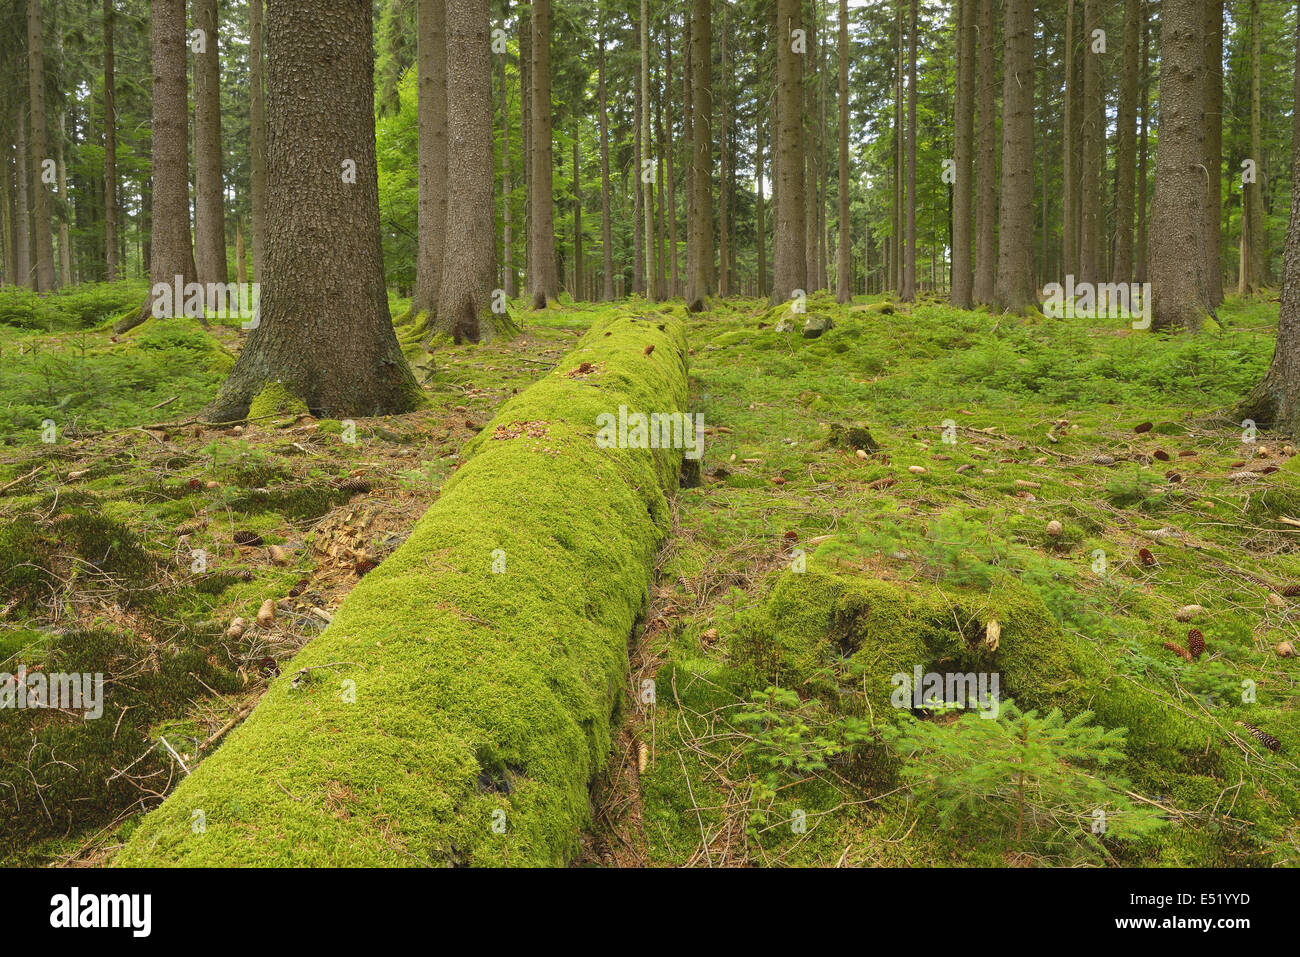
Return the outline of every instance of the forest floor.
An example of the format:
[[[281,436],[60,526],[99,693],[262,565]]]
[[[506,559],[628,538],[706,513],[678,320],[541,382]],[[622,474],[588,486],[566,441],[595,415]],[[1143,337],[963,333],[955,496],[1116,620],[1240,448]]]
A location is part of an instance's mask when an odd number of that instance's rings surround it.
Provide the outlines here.
[[[814,296],[808,310],[835,320],[819,339],[777,329],[783,310],[734,299],[688,321],[694,411],[707,427],[701,485],[679,491],[644,626],[633,644],[625,723],[579,863],[629,865],[910,865],[1069,862],[1300,864],[1297,663],[1274,650],[1300,630],[1300,463],[1286,437],[1250,436],[1226,413],[1261,375],[1271,354],[1278,306],[1267,298],[1224,305],[1219,329],[1194,337],[1133,332],[1125,321],[1024,318],[862,297],[846,308]],[[121,686],[112,720],[78,723],[29,713],[0,727],[0,819],[0,862],[80,864],[106,860],[135,820],[246,714],[282,663],[323,627],[351,585],[397,546],[455,467],[457,452],[506,397],[547,372],[603,308],[682,310],[635,302],[521,313],[523,336],[484,347],[438,346],[432,369],[418,362],[431,406],[403,417],[343,423],[302,416],[216,428],[192,421],[231,365],[239,331],[155,320],[113,343],[104,324],[0,331],[0,672],[14,665],[112,673]],[[815,699],[784,706],[754,676],[746,631],[783,576],[807,563],[907,585],[993,593],[1010,577],[1048,608],[1062,634],[1087,643],[1161,711],[1178,711],[1243,760],[1192,779],[1131,754],[1123,769],[1134,792],[1193,838],[1088,848],[1010,836],[999,814],[961,822],[963,838],[941,828],[905,787],[883,784],[851,763],[785,762],[782,754],[837,735],[839,716]],[[1193,662],[1162,646],[1189,642],[1176,610],[1195,603],[1207,653]],[[835,427],[869,429],[873,442],[837,441]],[[1250,725],[1281,740],[1276,754],[1241,729]],[[780,713],[756,723],[754,693]],[[55,442],[40,441],[44,420],[54,420]],[[787,728],[784,744],[756,728]],[[1246,680],[1259,700],[1239,704]]]

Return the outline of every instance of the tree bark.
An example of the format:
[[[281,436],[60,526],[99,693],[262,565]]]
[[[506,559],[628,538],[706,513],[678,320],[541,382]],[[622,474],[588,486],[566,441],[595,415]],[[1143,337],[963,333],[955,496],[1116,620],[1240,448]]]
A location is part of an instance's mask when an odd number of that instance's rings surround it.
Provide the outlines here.
[[[1205,73],[1206,86],[1205,119],[1205,151],[1206,183],[1204,217],[1206,303],[1212,309],[1223,302],[1223,270],[1221,260],[1222,175],[1223,41],[1223,0],[1206,0]],[[1135,5],[1138,0],[1128,0]]]
[[[252,231],[253,273],[255,281],[261,282],[266,253],[266,208],[267,202],[266,139],[266,121],[263,0],[249,0],[250,26],[249,58],[250,64],[250,192]]]
[[[1268,282],[1262,182],[1263,168],[1261,126],[1261,47],[1260,24],[1261,17],[1260,0],[1251,0],[1249,16],[1250,28],[1250,82],[1249,157],[1257,165],[1254,181],[1245,185],[1245,225],[1247,270],[1243,273],[1246,278],[1239,291],[1243,295]]]
[[[903,283],[900,299],[907,302],[914,301],[916,293],[916,266],[917,244],[916,219],[916,164],[917,80],[916,68],[918,0],[911,0],[909,22],[908,85],[908,113],[906,147],[907,179],[905,205],[906,225]]]
[[[501,53],[498,62],[498,85],[500,93],[500,105],[502,120],[502,202],[503,216],[502,251],[503,255],[502,274],[503,291],[508,299],[513,299],[517,293],[514,265],[512,197],[512,172],[510,148],[510,118],[508,90],[506,80],[506,53]]]
[[[705,308],[706,298],[713,286],[713,240],[711,180],[712,176],[711,112],[711,13],[709,0],[692,0],[692,25],[690,58],[692,78],[692,128],[693,154],[690,189],[691,201],[688,219],[689,262],[686,301],[688,311],[697,312]],[[788,4],[792,0],[777,0]]]
[[[838,188],[837,261],[836,270],[837,302],[844,304],[851,299],[850,281],[851,261],[851,250],[848,129],[849,123],[848,81],[849,67],[849,17],[847,0],[839,0],[838,62]]]
[[[117,223],[116,126],[115,99],[114,38],[114,17],[113,0],[103,0],[103,21],[102,25],[104,50],[103,66],[104,72],[104,140],[105,148],[104,183],[105,251],[106,282],[116,281],[118,268]]]
[[[19,102],[14,111],[15,147],[15,165],[14,238],[16,269],[16,284],[30,288],[33,284],[31,264],[31,238],[29,208],[29,196],[30,182],[27,172],[30,166],[26,139],[27,119],[25,103]]]
[[[1204,148],[1204,9],[1202,0],[1162,0],[1161,68],[1155,186],[1152,208],[1149,269],[1152,288],[1152,328],[1200,328],[1206,311],[1203,244]]]
[[[1079,263],[1076,281],[1095,283],[1103,281],[1102,221],[1103,217],[1101,183],[1102,146],[1105,134],[1101,121],[1103,94],[1101,87],[1101,54],[1093,52],[1093,30],[1100,28],[1100,0],[1084,0],[1083,71],[1082,135],[1079,184],[1081,213]]]
[[[615,298],[612,238],[609,156],[608,113],[605,68],[605,42],[603,12],[602,8],[599,41],[598,83],[600,114],[600,140],[602,196],[602,248],[603,270],[601,299],[606,302]]]
[[[493,142],[488,0],[446,0],[446,95],[448,156],[456,159],[447,166],[445,231],[454,241],[445,244],[436,315],[436,328],[451,334],[456,343],[491,338],[494,328],[491,305],[495,258],[495,224],[493,194]]]
[[[1079,187],[1077,181],[1077,159],[1078,146],[1075,136],[1076,117],[1074,113],[1075,85],[1075,0],[1067,0],[1065,31],[1065,83],[1063,99],[1062,176],[1063,203],[1062,214],[1062,239],[1063,273],[1073,275],[1078,272],[1078,228],[1075,219],[1075,200]]]
[[[773,173],[776,184],[774,238],[774,263],[771,302],[776,303],[789,299],[795,291],[807,289],[807,274],[804,185],[802,67],[804,54],[793,50],[794,31],[800,29],[802,9],[799,0],[777,0],[776,70],[778,135],[773,147]]]
[[[639,41],[640,51],[640,132],[642,146],[641,161],[637,173],[642,198],[643,230],[644,279],[647,298],[656,301],[660,298],[657,278],[658,274],[654,233],[654,175],[648,171],[654,169],[654,164],[651,134],[651,117],[649,55],[650,44],[649,29],[649,9],[648,0],[641,0]]]
[[[217,21],[217,0],[193,0],[193,17],[195,28],[203,31],[203,52],[194,53],[194,91],[195,113],[194,138],[195,173],[195,255],[197,278],[200,283],[225,283],[227,279],[226,245],[224,226],[224,187],[222,177],[222,146],[221,142],[219,33]]]
[[[1147,282],[1148,242],[1148,134],[1150,107],[1149,87],[1150,83],[1149,46],[1150,38],[1149,11],[1147,1],[1143,0],[1142,11],[1142,34],[1139,135],[1138,144],[1137,193],[1137,230],[1135,250],[1135,280],[1140,283]]]
[[[1002,162],[1000,188],[998,265],[994,304],[999,311],[1020,311],[1036,306],[1037,300],[1033,271],[1033,149],[1034,21],[1032,0],[1004,0],[1004,25]]]
[[[995,49],[997,38],[993,0],[978,0],[979,4],[976,148],[976,232],[975,266],[972,295],[975,303],[990,304],[994,299],[997,261],[996,255],[996,234],[998,201],[995,185],[998,179],[996,145],[997,119],[995,111]]]
[[[667,194],[668,239],[670,251],[670,280],[668,295],[674,297],[681,295],[679,268],[678,225],[676,201],[674,147],[672,127],[672,102],[673,74],[671,40],[671,30],[666,28],[664,32],[665,65],[664,102],[664,149],[666,156],[666,180],[664,184]]]
[[[973,304],[972,243],[972,218],[974,139],[976,12],[976,0],[959,0],[957,24],[957,70],[954,112],[954,151],[955,181],[953,185],[953,226],[951,302],[955,308],[970,309]]]
[[[55,151],[57,182],[60,209],[58,230],[59,242],[59,282],[63,285],[73,284],[69,222],[72,214],[71,200],[69,196],[65,160],[64,141],[66,130],[66,117],[64,111],[59,111],[57,118],[57,134]]]
[[[380,237],[375,139],[372,18],[369,4],[339,4],[324,0],[275,0],[268,8],[268,151],[267,270],[261,287],[260,318],[207,416],[222,422],[243,417],[253,402],[255,412],[276,412],[301,402],[314,416],[337,417],[407,412],[420,402],[419,388],[399,348],[388,308]],[[476,54],[486,70],[486,39]],[[457,242],[474,242],[466,233]]]
[[[28,66],[31,142],[31,172],[33,239],[36,269],[34,289],[38,292],[48,292],[56,287],[51,224],[52,214],[50,195],[52,184],[45,181],[45,163],[50,160],[45,105],[45,90],[41,8],[41,0],[27,0],[28,49]]]
[[[444,255],[447,245],[447,200],[449,168],[448,135],[446,0],[419,0],[417,11],[418,154],[416,283],[412,311],[433,317],[441,300],[440,285],[444,272]],[[443,325],[449,332],[453,325]]]
[[[1116,226],[1115,258],[1111,281],[1118,283],[1127,283],[1133,280],[1133,229],[1135,200],[1138,69],[1140,15],[1139,0],[1125,0],[1124,11],[1123,62],[1117,119],[1118,135],[1116,158]]]

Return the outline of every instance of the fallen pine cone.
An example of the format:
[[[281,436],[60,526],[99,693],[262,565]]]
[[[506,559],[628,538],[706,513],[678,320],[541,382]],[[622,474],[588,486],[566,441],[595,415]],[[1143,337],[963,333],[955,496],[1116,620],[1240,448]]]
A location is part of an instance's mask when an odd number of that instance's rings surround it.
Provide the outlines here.
[[[288,595],[292,598],[297,597],[303,593],[310,585],[310,580],[306,578],[302,578],[289,589]]]
[[[1149,422],[1144,422],[1134,426],[1134,433],[1141,434],[1151,431],[1153,427],[1153,423]]]
[[[796,531],[791,530],[784,533],[784,537],[786,541],[798,541],[798,535]]]
[[[1177,654],[1185,660],[1189,662],[1195,662],[1191,653],[1180,645],[1171,641],[1163,642],[1163,647],[1168,650]]]
[[[259,547],[263,545],[263,538],[257,533],[246,531],[236,531],[232,539],[237,546]]]
[[[1182,622],[1190,622],[1198,615],[1204,611],[1204,608],[1198,604],[1191,604],[1180,607],[1176,612],[1174,616],[1177,621]]]
[[[1284,640],[1275,645],[1275,653],[1280,657],[1285,658],[1294,657],[1295,651],[1293,643],[1288,640]]]
[[[276,610],[276,604],[274,599],[268,598],[261,605],[257,614],[257,618],[258,624],[265,628],[270,626],[274,622]]]
[[[1156,560],[1151,552],[1147,548],[1143,547],[1138,550],[1138,556],[1141,563],[1147,566],[1153,566],[1156,564]]]
[[[1281,742],[1274,736],[1248,723],[1237,721],[1236,725],[1246,728],[1251,735],[1271,751],[1278,752],[1281,750]]]
[[[1063,526],[1058,520],[1051,520],[1046,527],[1046,533],[1051,537],[1055,538],[1060,536],[1063,532]]]
[[[645,347],[644,352],[644,356],[649,356],[653,353],[655,348],[654,344],[650,344]]]
[[[366,493],[372,490],[372,485],[369,481],[358,478],[333,479],[331,483],[334,487],[342,491],[352,494]]]
[[[868,483],[868,487],[872,489],[879,490],[884,489],[896,484],[897,480],[891,476],[887,476]]]
[[[1152,453],[1155,458],[1161,461],[1170,461],[1170,455],[1162,449],[1157,449]]]
[[[358,578],[363,577],[375,568],[379,564],[371,559],[366,558],[359,561],[354,565],[354,570]]]
[[[1281,593],[1282,597],[1294,597],[1300,594],[1300,584],[1291,583],[1282,588]]]
[[[1199,629],[1194,628],[1189,630],[1187,638],[1188,642],[1187,648],[1193,658],[1199,659],[1205,651],[1205,643],[1203,635]]]

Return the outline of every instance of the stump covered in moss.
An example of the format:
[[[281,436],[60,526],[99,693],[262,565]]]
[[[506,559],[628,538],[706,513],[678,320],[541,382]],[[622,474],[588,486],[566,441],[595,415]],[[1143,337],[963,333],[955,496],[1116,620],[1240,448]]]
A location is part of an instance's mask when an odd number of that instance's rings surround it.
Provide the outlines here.
[[[655,552],[668,527],[668,497],[677,482],[681,449],[608,447],[596,440],[603,415],[683,411],[687,395],[685,334],[680,320],[620,315],[597,323],[550,375],[507,403],[466,450],[466,460],[401,548],[356,586],[325,631],[298,654],[243,725],[138,826],[116,861],[125,865],[529,865],[562,863],[573,854],[590,816],[588,785],[607,763],[626,674],[628,638],[645,603]]]

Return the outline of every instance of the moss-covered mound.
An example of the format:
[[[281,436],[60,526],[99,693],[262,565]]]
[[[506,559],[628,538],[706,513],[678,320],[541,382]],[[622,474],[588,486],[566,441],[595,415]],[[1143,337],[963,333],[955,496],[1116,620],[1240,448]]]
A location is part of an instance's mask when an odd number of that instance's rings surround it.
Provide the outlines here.
[[[402,547],[355,587],[323,634],[304,647],[244,724],[137,828],[115,862],[124,865],[512,865],[561,863],[573,853],[590,816],[588,786],[607,761],[627,667],[627,641],[645,601],[653,557],[668,525],[667,497],[677,481],[681,449],[606,448],[596,440],[601,415],[683,411],[688,388],[682,322],[656,313],[651,319],[625,315],[600,320],[551,374],[507,403],[466,450],[467,459]]]

